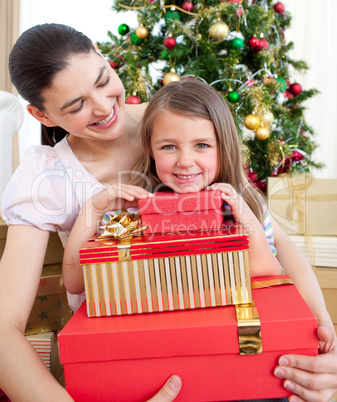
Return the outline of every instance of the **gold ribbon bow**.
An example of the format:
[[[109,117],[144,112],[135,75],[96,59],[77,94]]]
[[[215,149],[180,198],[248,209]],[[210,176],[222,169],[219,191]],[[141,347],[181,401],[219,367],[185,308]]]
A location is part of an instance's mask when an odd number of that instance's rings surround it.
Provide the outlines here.
[[[100,233],[97,239],[105,239],[109,238],[120,239],[136,235],[141,235],[142,231],[146,229],[146,226],[142,226],[139,214],[129,212],[125,208],[119,213],[114,211],[106,213],[103,219],[106,223],[100,226]]]

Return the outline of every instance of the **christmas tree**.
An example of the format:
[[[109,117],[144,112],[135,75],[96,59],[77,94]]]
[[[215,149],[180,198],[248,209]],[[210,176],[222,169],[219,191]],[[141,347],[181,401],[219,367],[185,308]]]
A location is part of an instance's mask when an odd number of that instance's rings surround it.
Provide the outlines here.
[[[312,128],[307,125],[304,115],[305,107],[303,103],[317,93],[315,89],[303,90],[300,84],[291,80],[292,73],[305,71],[308,67],[304,61],[293,60],[288,54],[295,44],[286,42],[284,32],[290,25],[291,17],[281,2],[276,3],[270,0],[158,0],[116,0],[112,8],[118,12],[123,22],[123,11],[132,10],[137,14],[138,26],[130,27],[124,23],[118,26],[118,33],[108,32],[109,41],[97,44],[125,85],[127,103],[138,103],[147,101],[163,85],[189,77],[200,79],[217,89],[226,100],[231,110],[244,146],[244,159],[248,178],[264,192],[267,177],[287,172],[306,172],[321,165],[313,160],[311,156],[315,148]]]

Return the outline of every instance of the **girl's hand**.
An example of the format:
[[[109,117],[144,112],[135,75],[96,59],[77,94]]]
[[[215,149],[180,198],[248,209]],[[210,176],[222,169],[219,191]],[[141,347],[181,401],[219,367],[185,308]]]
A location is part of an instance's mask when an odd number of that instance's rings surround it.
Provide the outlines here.
[[[120,184],[107,185],[105,189],[98,193],[94,195],[91,199],[86,202],[88,208],[89,206],[91,210],[98,215],[104,215],[104,213],[110,210],[119,210],[123,208],[133,207],[137,207],[137,200],[144,198],[153,197],[153,194],[146,190],[140,187],[126,184]]]
[[[221,196],[224,201],[230,206],[232,214],[235,220],[243,226],[248,232],[252,233],[252,230],[255,225],[260,225],[255,215],[244,200],[230,184],[224,183],[215,183],[208,187],[207,186],[207,190],[218,190],[222,192]]]

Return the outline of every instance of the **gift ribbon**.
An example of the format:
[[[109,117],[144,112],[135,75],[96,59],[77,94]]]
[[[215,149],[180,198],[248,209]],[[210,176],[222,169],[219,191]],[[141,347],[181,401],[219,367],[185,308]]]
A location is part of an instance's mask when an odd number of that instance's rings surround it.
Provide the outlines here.
[[[262,353],[262,348],[261,325],[259,315],[254,300],[251,303],[242,305],[236,305],[236,311],[238,330],[239,343],[240,355],[249,355]],[[292,280],[288,278],[278,278],[267,280],[255,281],[251,283],[251,289],[256,289],[289,284],[293,284]]]

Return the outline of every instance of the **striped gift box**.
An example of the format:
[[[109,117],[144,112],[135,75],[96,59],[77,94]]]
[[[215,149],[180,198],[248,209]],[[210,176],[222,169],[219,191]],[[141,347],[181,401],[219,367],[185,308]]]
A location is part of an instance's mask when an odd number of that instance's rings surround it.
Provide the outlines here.
[[[38,354],[45,365],[50,371],[51,367],[51,359],[52,347],[55,342],[55,336],[54,332],[47,332],[31,335],[27,335],[26,338],[32,345],[35,349]]]
[[[80,251],[80,258],[84,273],[87,304],[87,313],[89,317],[108,316],[221,306],[246,304],[251,302],[251,293],[248,260],[249,243],[247,235],[234,223],[219,230],[184,233],[147,235],[132,238],[132,242],[115,240],[89,241]]]

